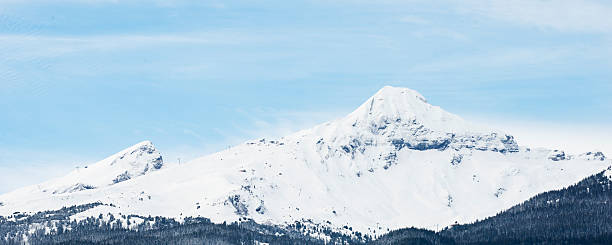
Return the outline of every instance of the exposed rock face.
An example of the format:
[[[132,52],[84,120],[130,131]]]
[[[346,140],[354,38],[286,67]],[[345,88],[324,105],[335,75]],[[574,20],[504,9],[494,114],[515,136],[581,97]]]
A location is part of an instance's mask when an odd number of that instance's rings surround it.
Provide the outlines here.
[[[579,158],[587,160],[605,161],[606,160],[606,156],[601,152],[599,151],[597,152],[587,152],[579,155]]]
[[[548,157],[548,159],[553,160],[551,161],[555,161],[568,160],[572,158],[563,151],[559,150],[554,150],[552,151],[551,151]]]

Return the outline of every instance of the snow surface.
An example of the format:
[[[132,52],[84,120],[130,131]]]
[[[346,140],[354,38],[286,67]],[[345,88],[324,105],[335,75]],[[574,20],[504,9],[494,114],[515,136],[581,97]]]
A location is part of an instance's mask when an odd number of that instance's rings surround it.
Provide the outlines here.
[[[25,194],[27,196],[16,196],[13,198],[25,198],[33,193],[41,192],[45,194],[54,195],[66,193],[70,193],[98,188],[113,185],[163,168],[163,160],[160,153],[156,149],[150,141],[143,141],[92,165],[76,169],[65,176],[36,185],[23,188],[5,195],[10,197],[14,195]]]
[[[539,193],[571,185],[590,175],[606,169],[611,163],[605,156],[592,153],[574,157],[554,150],[520,147],[511,135],[491,129],[478,127],[427,102],[418,92],[404,88],[385,87],[348,116],[275,140],[262,139],[245,143],[223,151],[196,159],[185,164],[156,168],[159,154],[149,142],[136,145],[85,169],[76,170],[65,177],[22,189],[0,196],[0,215],[8,215],[14,212],[32,212],[100,201],[114,206],[100,206],[73,217],[78,218],[114,213],[175,217],[202,216],[216,222],[235,221],[242,217],[253,218],[257,223],[284,225],[301,220],[338,229],[346,225],[363,233],[379,235],[389,230],[411,226],[438,229],[456,223],[464,223],[494,215]],[[130,179],[116,183],[112,181],[127,170]],[[95,187],[88,189],[78,188],[78,183]]]
[[[611,182],[612,180],[612,165],[611,167],[607,167],[609,168],[604,172],[604,176],[606,176]]]

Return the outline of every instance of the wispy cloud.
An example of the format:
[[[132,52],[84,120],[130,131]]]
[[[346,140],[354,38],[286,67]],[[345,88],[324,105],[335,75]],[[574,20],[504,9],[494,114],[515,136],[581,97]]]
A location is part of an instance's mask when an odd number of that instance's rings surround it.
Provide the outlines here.
[[[404,16],[399,19],[400,22],[414,24],[426,24],[430,23],[429,21],[421,17],[412,15],[406,15],[408,16]]]
[[[536,65],[540,64],[548,65],[562,62],[571,57],[582,57],[592,55],[595,50],[581,46],[559,46],[557,47],[530,47],[490,50],[486,52],[463,54],[452,56],[446,56],[441,59],[431,61],[416,65],[408,69],[411,72],[436,72],[453,70],[476,69],[503,68],[509,68],[517,66]]]
[[[560,31],[583,32],[591,32],[612,33],[612,6],[610,2],[582,0],[559,0],[555,1],[539,0],[517,0],[513,1],[501,0],[493,0],[491,1],[463,1],[459,2],[462,9],[468,13],[477,13],[492,18],[512,23],[533,26],[546,29],[552,29]]]
[[[81,4],[111,4],[132,3],[155,4],[156,6],[165,7],[173,7],[182,4],[194,4],[213,7],[214,8],[223,8],[227,6],[221,2],[214,0],[195,1],[181,0],[174,0],[170,1],[162,0],[41,0],[40,2],[60,3]],[[28,4],[27,1],[17,0],[0,0],[0,3],[9,4]]]
[[[138,35],[134,34],[124,35],[120,34],[114,35],[88,36],[55,36],[33,35],[0,35],[0,42],[6,51],[15,50],[7,53],[10,54],[20,50],[19,56],[15,58],[50,56],[56,56],[74,52],[101,50],[113,50],[143,48],[158,45],[173,45],[188,44],[201,45],[224,44],[239,44],[252,41],[256,41],[256,37],[240,35],[234,32],[229,31],[227,32],[203,33],[152,34],[146,35]]]
[[[240,126],[236,126],[236,133],[247,139],[268,138],[276,138],[288,135],[303,129],[309,128],[321,123],[341,117],[344,114],[349,112],[327,111],[295,111],[282,110],[271,108],[258,108],[254,110],[237,110],[236,112],[246,117],[250,122],[248,127]]]
[[[430,28],[430,29],[412,32],[412,35],[418,38],[424,39],[431,38],[442,38],[449,39],[457,41],[468,41],[469,37],[466,35],[462,33],[449,29],[434,28]]]

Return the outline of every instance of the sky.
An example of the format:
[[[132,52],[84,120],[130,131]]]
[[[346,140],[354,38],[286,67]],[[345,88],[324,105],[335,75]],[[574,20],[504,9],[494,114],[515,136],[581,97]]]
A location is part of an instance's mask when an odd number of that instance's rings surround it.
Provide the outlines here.
[[[187,1],[47,0],[34,1],[0,0],[0,193],[62,175],[74,168],[95,162],[143,140],[151,140],[163,154],[166,162],[184,161],[215,152],[251,139],[280,136],[346,115],[385,85],[407,87],[419,91],[432,103],[472,121],[496,127],[516,136],[520,145],[551,147],[577,153],[592,150],[600,150],[612,157],[612,5],[607,1],[538,0],[442,1],[415,0],[239,1]]]

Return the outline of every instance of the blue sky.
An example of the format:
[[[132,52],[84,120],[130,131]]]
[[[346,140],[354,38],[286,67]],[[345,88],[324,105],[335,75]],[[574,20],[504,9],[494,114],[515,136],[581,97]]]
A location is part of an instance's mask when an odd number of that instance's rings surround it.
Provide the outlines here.
[[[536,0],[450,1],[343,1],[108,1],[84,0],[32,1],[0,0],[0,182],[0,193],[62,174],[77,165],[94,162],[142,140],[153,140],[169,162],[204,155],[253,138],[278,136],[348,114],[385,84],[417,89],[432,103],[469,119],[497,126],[517,135],[521,143],[580,150],[591,146],[612,154],[612,24],[612,3],[605,1]]]

